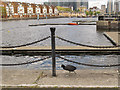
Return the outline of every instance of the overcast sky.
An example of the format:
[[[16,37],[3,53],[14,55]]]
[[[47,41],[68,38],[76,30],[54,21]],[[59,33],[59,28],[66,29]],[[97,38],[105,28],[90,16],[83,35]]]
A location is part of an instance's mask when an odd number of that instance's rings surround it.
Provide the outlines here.
[[[109,0],[89,0],[89,7],[98,6],[96,7],[101,8],[101,5],[107,5],[107,1]]]
[[[107,5],[107,1],[109,0],[88,0],[89,2],[89,7],[98,6],[96,7],[101,8],[101,5]],[[40,3],[44,1],[49,1],[47,0],[2,0],[5,1],[13,1],[26,2],[36,3]],[[61,0],[59,0],[59,1],[60,1]],[[66,0],[64,0],[64,1],[65,1]]]

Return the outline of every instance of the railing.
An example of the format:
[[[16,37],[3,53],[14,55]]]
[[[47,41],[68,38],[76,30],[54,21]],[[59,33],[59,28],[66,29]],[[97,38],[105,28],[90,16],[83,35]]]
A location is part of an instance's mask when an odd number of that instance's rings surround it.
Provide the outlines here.
[[[120,45],[112,46],[98,46],[86,45],[74,42],[57,36],[55,36],[55,28],[53,27],[49,29],[51,30],[51,36],[46,37],[37,41],[36,41],[29,43],[21,45],[15,46],[10,46],[8,47],[4,46],[0,47],[1,48],[13,48],[26,46],[34,44],[42,41],[46,40],[51,37],[51,48],[52,46],[51,52],[52,50],[51,56],[45,57],[47,58],[42,58],[37,60],[28,62],[15,64],[0,64],[0,66],[14,66],[23,65],[30,64],[41,61],[45,60],[52,57],[52,76],[56,76],[56,57],[60,58],[66,61],[74,63],[81,65],[89,66],[94,67],[119,67],[120,65],[120,64],[105,65],[96,65],[92,64],[82,63],[74,61],[64,58],[60,56],[56,56],[55,49],[55,38],[57,38],[66,42],[77,45],[82,46],[96,48],[111,48],[120,47]]]
[[[46,37],[42,39],[29,43],[21,45],[13,46],[4,46],[0,47],[1,48],[14,48],[27,46],[35,44],[39,42],[41,42],[48,39],[49,38],[51,37],[49,36],[47,37]]]

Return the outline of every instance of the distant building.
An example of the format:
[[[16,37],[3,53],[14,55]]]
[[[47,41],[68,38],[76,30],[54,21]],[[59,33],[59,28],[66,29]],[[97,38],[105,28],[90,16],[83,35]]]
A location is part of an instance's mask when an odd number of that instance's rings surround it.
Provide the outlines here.
[[[108,14],[112,14],[113,12],[113,0],[108,0],[107,5],[107,12]]]
[[[64,6],[69,7],[73,7],[73,10],[78,10],[79,7],[82,6],[86,7],[88,10],[88,0],[70,0],[70,3],[69,0],[65,0],[65,2],[58,2],[60,1],[56,2],[52,2],[52,0],[48,0],[48,2],[44,2],[44,4],[49,5],[57,6],[61,6],[66,7]]]
[[[50,2],[52,0],[48,0],[50,1],[48,2],[44,2],[44,4],[51,6],[49,5],[56,6],[69,7],[73,7],[73,11],[74,10],[78,7],[76,7],[76,2]]]
[[[114,10],[117,15],[120,11],[120,0],[115,0],[114,5]]]
[[[57,2],[53,2],[49,1],[51,2],[44,2],[45,6],[46,5],[52,6],[50,5],[55,6],[59,6],[59,3]]]
[[[28,10],[29,4],[27,3],[21,3],[21,5],[19,5],[18,12],[19,14],[21,10],[23,14],[23,17],[29,17]]]
[[[94,6],[95,7],[89,8],[89,11],[98,12],[100,12],[100,9],[98,7]]]
[[[106,6],[105,5],[101,5],[101,14],[106,14]]]
[[[85,13],[85,10],[88,8],[84,6],[81,6],[77,9],[79,9],[80,13]]]
[[[81,6],[83,6],[87,8],[88,10],[88,0],[81,0],[80,5]]]
[[[44,5],[43,8],[43,14],[45,17],[48,13],[47,5]]]
[[[92,15],[95,16],[99,15],[101,12],[101,8],[100,10],[97,6],[93,6],[95,7],[92,7],[88,9],[85,10],[85,12],[88,12],[91,17]]]
[[[57,16],[58,14],[59,13],[57,8],[55,6],[54,11],[54,15]]]
[[[53,10],[52,6],[49,6],[49,15],[52,16],[53,14]]]
[[[42,15],[42,6],[40,5],[36,5],[36,15],[40,15],[38,16]]]
[[[32,4],[28,3],[20,2],[2,2],[2,4],[0,6],[4,7],[6,10],[6,17],[20,18],[24,18],[29,17],[34,18],[38,16],[39,15],[41,17],[50,16],[54,16],[58,15],[59,12],[58,11],[56,7],[52,6],[37,4],[30,3]]]

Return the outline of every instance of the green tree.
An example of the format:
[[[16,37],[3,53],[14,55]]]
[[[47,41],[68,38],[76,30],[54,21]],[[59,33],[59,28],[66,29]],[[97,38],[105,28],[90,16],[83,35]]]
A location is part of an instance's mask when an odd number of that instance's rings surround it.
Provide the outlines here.
[[[77,9],[75,9],[75,12],[77,12]]]
[[[99,12],[98,10],[96,13],[97,15],[101,13]]]
[[[89,13],[91,17],[93,15],[93,11],[90,10]]]
[[[120,12],[117,13],[120,15]]]
[[[80,10],[79,9],[75,9],[75,12],[80,12]]]
[[[71,12],[73,11],[69,8],[65,8],[60,6],[57,6],[58,11],[66,11]]]
[[[87,11],[85,11],[86,16],[90,15],[89,14],[89,12]]]
[[[80,12],[79,8],[77,11],[78,12]]]
[[[97,14],[96,10],[94,13],[95,17]]]

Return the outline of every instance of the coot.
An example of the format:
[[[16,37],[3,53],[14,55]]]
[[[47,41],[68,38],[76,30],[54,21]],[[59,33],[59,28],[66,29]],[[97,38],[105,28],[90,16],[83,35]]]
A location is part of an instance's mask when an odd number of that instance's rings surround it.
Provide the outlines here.
[[[74,66],[70,65],[66,65],[66,66],[62,64],[61,67],[65,70],[69,71],[70,72],[74,72],[74,74],[76,69],[78,69]]]

